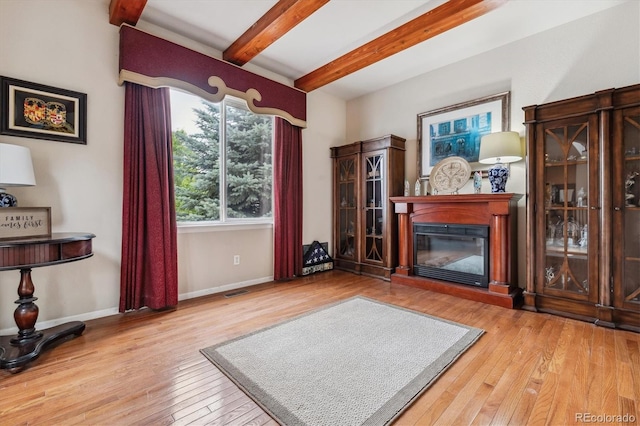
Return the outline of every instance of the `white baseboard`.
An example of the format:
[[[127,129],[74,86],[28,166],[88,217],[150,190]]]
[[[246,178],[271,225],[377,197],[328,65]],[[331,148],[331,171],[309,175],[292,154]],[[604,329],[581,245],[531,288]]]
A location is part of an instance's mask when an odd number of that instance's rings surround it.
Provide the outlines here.
[[[226,292],[232,290],[273,281],[273,276],[271,276],[220,286],[188,293],[178,294],[178,300],[180,301],[213,294]],[[85,321],[104,317],[117,314],[119,313],[118,307],[111,308],[55,319],[36,323],[36,329],[42,330],[72,321]],[[16,334],[18,330],[16,327],[0,330],[0,335],[7,335]]]
[[[179,301],[186,300],[198,297],[214,294],[221,293],[240,288],[247,287],[255,285],[273,281],[273,276],[271,276],[235,283],[193,292],[181,294],[178,297]]]

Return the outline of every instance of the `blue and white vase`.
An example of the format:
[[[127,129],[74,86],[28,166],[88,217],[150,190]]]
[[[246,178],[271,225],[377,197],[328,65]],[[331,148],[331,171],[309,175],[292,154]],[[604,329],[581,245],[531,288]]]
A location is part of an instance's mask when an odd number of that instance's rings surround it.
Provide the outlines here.
[[[505,191],[506,183],[509,176],[509,170],[507,166],[501,163],[497,163],[492,167],[488,170],[488,178],[491,185],[491,193],[504,193]]]
[[[474,188],[474,193],[479,194],[481,193],[482,181],[482,175],[480,171],[476,171],[474,174],[473,184]]]
[[[0,190],[0,207],[16,207],[18,206],[16,197],[8,193],[3,192],[1,188]]]

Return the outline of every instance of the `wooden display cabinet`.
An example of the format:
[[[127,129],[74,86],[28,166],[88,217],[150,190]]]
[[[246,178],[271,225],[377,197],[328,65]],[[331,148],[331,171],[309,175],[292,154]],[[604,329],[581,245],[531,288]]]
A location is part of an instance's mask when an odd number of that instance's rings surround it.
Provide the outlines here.
[[[334,161],[334,263],[336,268],[380,277],[389,280],[397,261],[397,220],[388,197],[402,195],[404,191],[405,159],[405,139],[392,135],[331,148],[331,155]]]
[[[621,309],[625,312],[630,311],[636,312],[640,311],[640,106],[622,109],[613,111],[613,138],[615,142],[612,161],[613,165],[613,216],[612,220],[614,241],[613,245],[613,307]],[[628,320],[635,320],[635,326],[640,329],[640,320],[636,317],[629,317]],[[637,90],[634,98],[637,104],[640,96]]]
[[[623,88],[600,91],[593,94],[546,104],[524,107],[529,167],[528,179],[527,232],[527,287],[525,293],[525,308],[559,314],[608,326],[640,331],[640,206],[640,176],[640,84]]]

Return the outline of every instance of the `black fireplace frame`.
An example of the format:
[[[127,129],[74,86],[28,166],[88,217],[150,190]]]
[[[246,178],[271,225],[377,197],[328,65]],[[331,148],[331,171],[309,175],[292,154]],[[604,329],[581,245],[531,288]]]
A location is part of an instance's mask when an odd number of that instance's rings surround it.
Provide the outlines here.
[[[489,287],[490,267],[490,242],[489,234],[490,230],[489,226],[485,225],[452,224],[440,223],[414,223],[413,226],[413,273],[417,276],[485,288]],[[479,237],[483,239],[483,246],[484,251],[483,262],[484,275],[475,274],[466,272],[454,271],[441,268],[422,265],[418,265],[418,244],[415,243],[417,239],[417,235],[440,236],[464,237],[475,238]]]

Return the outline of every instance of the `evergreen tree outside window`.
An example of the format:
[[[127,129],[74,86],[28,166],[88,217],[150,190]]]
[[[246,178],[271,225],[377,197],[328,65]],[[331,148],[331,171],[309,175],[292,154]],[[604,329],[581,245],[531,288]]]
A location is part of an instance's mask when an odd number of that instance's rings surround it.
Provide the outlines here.
[[[255,114],[249,110],[244,101],[227,97],[217,105],[195,96],[171,90],[175,194],[177,222],[217,222],[250,221],[270,222],[272,218],[272,161],[273,117]]]

